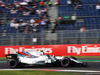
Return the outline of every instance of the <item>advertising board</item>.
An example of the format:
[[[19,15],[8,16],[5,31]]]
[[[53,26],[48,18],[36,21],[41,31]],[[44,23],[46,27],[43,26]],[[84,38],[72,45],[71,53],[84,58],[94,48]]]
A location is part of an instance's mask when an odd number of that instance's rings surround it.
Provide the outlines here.
[[[36,51],[44,50],[42,51],[46,54],[58,56],[99,56],[100,54],[100,44],[68,44],[64,45],[36,45],[22,46],[0,46],[0,57],[5,57],[5,55],[10,54],[16,54],[16,52],[17,52],[20,51],[18,52],[27,51],[37,52]]]

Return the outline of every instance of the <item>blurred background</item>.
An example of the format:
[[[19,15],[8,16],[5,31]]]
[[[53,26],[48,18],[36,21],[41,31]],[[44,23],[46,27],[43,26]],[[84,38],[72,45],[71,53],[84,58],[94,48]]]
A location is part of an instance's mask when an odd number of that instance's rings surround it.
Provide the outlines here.
[[[6,46],[17,45],[46,45],[63,44],[99,44],[100,42],[100,1],[98,0],[0,0],[0,46]]]

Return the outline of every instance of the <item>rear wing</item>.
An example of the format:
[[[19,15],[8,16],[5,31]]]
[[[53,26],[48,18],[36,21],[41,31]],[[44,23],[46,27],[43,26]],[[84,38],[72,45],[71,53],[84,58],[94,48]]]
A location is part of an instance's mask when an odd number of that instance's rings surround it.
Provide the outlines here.
[[[17,58],[17,54],[8,54],[7,56],[6,54],[6,59],[16,59]]]

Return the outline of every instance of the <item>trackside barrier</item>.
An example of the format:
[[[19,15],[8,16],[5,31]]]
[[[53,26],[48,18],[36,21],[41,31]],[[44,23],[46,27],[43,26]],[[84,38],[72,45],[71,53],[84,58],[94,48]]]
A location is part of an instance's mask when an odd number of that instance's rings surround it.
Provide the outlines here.
[[[43,50],[45,54],[53,55],[58,56],[99,56],[100,54],[100,44],[67,44],[65,45],[36,45],[22,46],[0,46],[0,57],[5,57],[5,55],[10,54],[14,54],[19,51],[19,52],[26,51],[36,52],[37,51]]]

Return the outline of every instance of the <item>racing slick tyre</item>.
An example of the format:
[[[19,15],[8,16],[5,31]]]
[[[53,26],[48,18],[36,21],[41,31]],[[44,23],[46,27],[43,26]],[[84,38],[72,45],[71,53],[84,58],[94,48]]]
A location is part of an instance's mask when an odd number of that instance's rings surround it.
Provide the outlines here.
[[[70,59],[66,57],[67,58],[62,59],[61,61],[61,65],[64,67],[68,67],[70,64],[71,63]]]
[[[77,60],[77,58],[72,56],[69,58],[75,59],[73,60]]]
[[[19,65],[18,64],[17,60],[13,59],[12,59],[8,61],[8,64],[10,68],[15,68]]]

